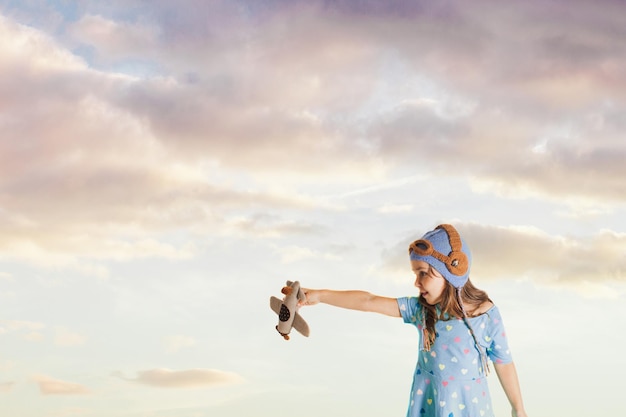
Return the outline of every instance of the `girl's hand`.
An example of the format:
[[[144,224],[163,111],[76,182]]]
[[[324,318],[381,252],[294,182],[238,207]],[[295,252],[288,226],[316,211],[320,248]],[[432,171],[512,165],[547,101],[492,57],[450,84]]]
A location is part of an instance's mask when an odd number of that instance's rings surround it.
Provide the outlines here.
[[[306,298],[303,301],[299,301],[298,304],[299,306],[308,305],[314,305],[319,303],[320,301],[320,291],[318,290],[309,289],[303,288],[302,290],[304,293]]]
[[[513,416],[511,417],[527,417],[525,410],[518,410],[512,409],[511,415]]]

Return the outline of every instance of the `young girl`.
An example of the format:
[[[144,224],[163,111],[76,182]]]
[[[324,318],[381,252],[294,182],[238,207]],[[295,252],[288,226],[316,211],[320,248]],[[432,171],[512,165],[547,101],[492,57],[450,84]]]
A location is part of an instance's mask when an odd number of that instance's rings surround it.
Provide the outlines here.
[[[491,360],[504,391],[511,405],[513,417],[527,417],[523,405],[516,370],[509,350],[500,312],[484,291],[477,289],[469,279],[471,256],[468,246],[452,225],[440,225],[409,246],[410,263],[416,277],[415,284],[420,293],[419,297],[391,298],[378,296],[362,291],[341,291],[305,289],[306,299],[302,304],[309,305],[320,303],[356,310],[376,312],[394,317],[402,317],[406,323],[416,326],[419,331],[421,345],[412,385],[408,417],[494,417],[486,377],[489,372],[488,358]]]

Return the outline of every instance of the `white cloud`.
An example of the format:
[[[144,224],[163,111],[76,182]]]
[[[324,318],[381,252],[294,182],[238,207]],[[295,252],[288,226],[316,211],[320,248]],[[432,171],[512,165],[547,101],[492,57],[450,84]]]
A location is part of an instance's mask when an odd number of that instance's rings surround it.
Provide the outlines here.
[[[17,24],[0,14],[0,60],[4,65],[3,71],[14,71],[27,68],[43,73],[68,70],[72,71],[87,69],[84,61],[62,48],[58,48],[52,38],[41,32],[31,28]]]

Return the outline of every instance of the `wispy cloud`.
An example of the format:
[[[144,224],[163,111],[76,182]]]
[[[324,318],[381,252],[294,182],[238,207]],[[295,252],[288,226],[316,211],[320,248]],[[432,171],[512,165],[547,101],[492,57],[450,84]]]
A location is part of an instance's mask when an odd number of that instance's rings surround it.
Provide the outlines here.
[[[390,214],[410,212],[414,210],[414,206],[410,204],[387,204],[377,209],[377,211],[382,214]]]
[[[38,385],[42,395],[85,395],[90,393],[90,390],[84,386],[79,384],[56,379],[44,375],[40,375],[33,378]]]
[[[243,382],[243,378],[237,374],[213,369],[194,369],[177,371],[168,369],[154,369],[137,372],[137,378],[127,378],[117,371],[114,375],[129,381],[154,387],[165,388],[198,388]]]
[[[45,327],[44,323],[24,320],[0,320],[0,334],[12,332],[37,331],[41,330]]]
[[[0,393],[5,393],[11,391],[15,383],[14,381],[10,381],[8,382],[0,382]]]
[[[332,260],[336,261],[341,259],[341,256],[335,251],[323,252],[300,246],[293,245],[286,247],[276,247],[275,252],[280,255],[281,262],[286,264],[296,262],[307,259],[319,259]]]

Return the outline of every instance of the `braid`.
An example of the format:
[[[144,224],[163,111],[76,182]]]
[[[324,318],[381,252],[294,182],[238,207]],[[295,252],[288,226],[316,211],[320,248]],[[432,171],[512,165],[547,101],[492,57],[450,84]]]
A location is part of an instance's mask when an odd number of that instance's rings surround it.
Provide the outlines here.
[[[463,314],[463,320],[465,324],[468,328],[471,335],[474,341],[476,349],[479,351],[482,366],[485,374],[488,375],[490,370],[487,358],[485,353],[481,348],[474,331],[468,320],[468,315],[462,300],[462,296],[461,292],[462,288],[458,288],[457,291],[458,302],[462,310]]]
[[[422,330],[423,334],[422,336],[423,344],[423,348],[425,351],[429,351],[434,343],[436,337],[435,324],[436,319],[435,314],[429,314],[429,308],[423,308],[423,320],[422,324],[423,328]]]

